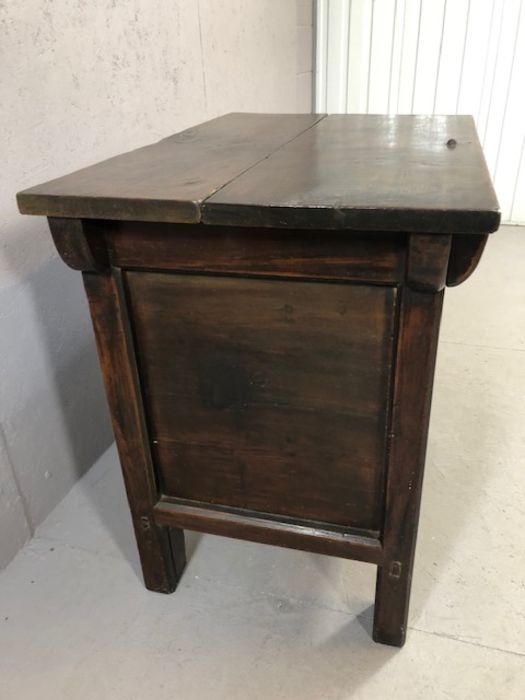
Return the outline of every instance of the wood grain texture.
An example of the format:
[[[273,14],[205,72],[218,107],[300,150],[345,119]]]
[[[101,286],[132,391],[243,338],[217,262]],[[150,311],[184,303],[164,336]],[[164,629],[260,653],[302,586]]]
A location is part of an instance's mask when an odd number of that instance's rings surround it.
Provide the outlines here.
[[[128,272],[126,277],[155,455],[165,495],[376,530],[382,520],[382,489],[385,454],[386,413],[396,291],[393,287],[329,284],[273,280],[237,279],[158,273]]]
[[[229,508],[203,507],[199,504],[182,503],[164,496],[153,509],[157,523],[229,537],[233,537],[273,545],[288,547],[337,556],[378,564],[382,559],[382,547],[376,533],[369,533],[365,531],[353,531],[348,528],[335,529],[321,523],[305,523],[282,517],[278,519],[269,515],[264,516],[256,512]]]
[[[168,593],[174,591],[185,564],[185,557],[183,533],[158,526],[153,519],[152,508],[159,498],[151,456],[133,348],[130,339],[126,309],[123,302],[118,270],[111,275],[84,273],[84,283],[88,299],[109,406],[129,503],[146,586],[151,590]]]
[[[471,117],[439,117],[351,115],[234,115],[215,120],[152,145],[19,194],[21,211],[47,215],[58,252],[69,266],[82,270],[146,585],[153,590],[168,592],[175,588],[185,564],[184,528],[369,561],[378,565],[373,639],[400,647],[405,641],[438,332],[445,284],[459,284],[477,267],[488,234],[499,225],[499,211]]]
[[[410,286],[415,289],[431,291],[441,291],[446,285],[452,236],[448,235],[420,235],[412,234],[409,238],[409,243],[407,274],[407,281]]]
[[[500,217],[498,204],[485,163],[472,118],[467,116],[426,116],[330,115],[207,199],[203,206],[202,220],[206,223],[280,227],[399,231],[422,233],[488,233],[498,228]],[[448,148],[447,143],[452,137],[456,142],[455,148]]]
[[[479,263],[488,239],[488,234],[482,234],[475,236],[463,236],[459,235],[452,238],[452,243],[447,276],[447,286],[452,287],[457,286],[469,278],[477,267]]]
[[[93,272],[105,270],[109,265],[103,227],[99,225],[94,225],[88,222],[77,219],[54,218],[50,216],[48,223],[55,247],[63,261],[72,269]]]
[[[386,491],[386,509],[383,529],[383,562],[378,569],[374,617],[374,639],[379,642],[402,647],[406,637],[409,601],[417,533],[420,503],[437,344],[444,292],[432,293],[416,291],[406,287],[401,292],[399,328],[394,376],[393,398]]]
[[[297,115],[230,114],[150,145],[17,194],[21,213],[59,217],[215,224],[233,226],[431,233],[487,233],[496,230],[501,216],[471,116],[459,116]],[[449,148],[450,138],[457,144]]]
[[[291,277],[374,282],[386,284],[400,283],[404,279],[405,253],[405,237],[401,234],[369,234],[322,231],[274,230],[177,224],[146,224],[139,222],[124,222],[112,227],[108,239],[113,264],[127,268],[181,271],[194,271],[269,277],[278,275]]]
[[[200,218],[200,204],[208,196],[318,120],[320,115],[281,115],[229,114],[183,131],[153,144],[118,156],[19,193],[17,197],[21,213],[59,217],[154,221],[197,222]]]

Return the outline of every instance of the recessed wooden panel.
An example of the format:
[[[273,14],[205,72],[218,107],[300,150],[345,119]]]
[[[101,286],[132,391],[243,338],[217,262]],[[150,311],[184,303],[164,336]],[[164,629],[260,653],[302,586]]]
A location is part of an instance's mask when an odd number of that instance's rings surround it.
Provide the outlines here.
[[[396,288],[390,287],[218,277],[162,273],[127,272],[126,279],[154,455],[164,493],[169,496],[369,529],[380,529],[381,519],[387,400]]]

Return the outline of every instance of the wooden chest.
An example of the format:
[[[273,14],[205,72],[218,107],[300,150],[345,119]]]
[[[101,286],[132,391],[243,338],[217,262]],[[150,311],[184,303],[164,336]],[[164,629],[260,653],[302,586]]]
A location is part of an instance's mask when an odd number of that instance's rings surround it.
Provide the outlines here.
[[[444,287],[460,284],[476,267],[489,233],[497,229],[501,217],[471,117],[276,115],[231,114],[17,195],[21,213],[47,215],[57,249],[66,263],[83,274],[146,584],[153,591],[172,592],[185,568],[184,528],[362,560],[378,565],[374,631],[375,641],[402,646],[405,637],[436,351]]]

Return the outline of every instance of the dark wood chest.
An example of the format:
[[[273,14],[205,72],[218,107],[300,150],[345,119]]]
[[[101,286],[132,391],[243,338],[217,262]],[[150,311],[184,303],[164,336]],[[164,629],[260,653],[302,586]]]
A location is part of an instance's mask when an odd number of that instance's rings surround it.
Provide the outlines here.
[[[82,270],[147,588],[172,592],[184,570],[184,528],[362,560],[378,566],[374,630],[375,641],[401,646],[405,637],[436,351],[444,287],[460,284],[476,267],[489,233],[498,228],[500,214],[471,117],[275,115],[231,114],[17,195],[21,213],[47,215],[56,247],[67,265]]]

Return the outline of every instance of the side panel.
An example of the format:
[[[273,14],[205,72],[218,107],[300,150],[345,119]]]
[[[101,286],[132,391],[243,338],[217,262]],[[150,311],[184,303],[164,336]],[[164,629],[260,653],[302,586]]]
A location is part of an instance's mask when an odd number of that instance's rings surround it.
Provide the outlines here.
[[[396,299],[396,287],[219,277],[168,273],[126,272],[125,276],[155,463],[160,475],[161,489],[167,496],[379,531],[382,522],[386,426]]]

